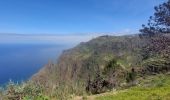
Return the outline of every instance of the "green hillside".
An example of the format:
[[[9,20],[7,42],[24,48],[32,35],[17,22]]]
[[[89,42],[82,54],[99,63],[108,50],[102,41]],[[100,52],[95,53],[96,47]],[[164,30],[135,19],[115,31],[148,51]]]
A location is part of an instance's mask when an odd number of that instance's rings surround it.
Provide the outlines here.
[[[60,91],[64,89],[62,92],[74,95],[82,95],[85,93],[93,93],[91,94],[101,93],[109,90],[113,88],[119,89],[139,84],[136,80],[144,75],[148,76],[163,73],[167,73],[169,70],[170,61],[169,58],[169,35],[162,36],[167,39],[164,44],[158,43],[159,47],[167,45],[166,47],[159,50],[151,46],[155,45],[151,43],[149,39],[141,39],[136,35],[133,36],[118,36],[120,37],[112,36],[102,36],[85,43],[81,43],[81,44],[69,50],[64,51],[62,55],[61,55],[57,64],[50,64],[48,65],[32,78],[34,82],[43,84],[44,85],[50,87],[49,89],[53,87],[58,88],[54,91]],[[162,38],[162,37],[157,36],[152,38],[155,42],[159,42]],[[61,86],[65,86],[62,89]]]
[[[50,63],[48,64],[36,74],[32,77],[30,81],[20,84],[15,84],[11,82],[7,85],[6,89],[2,89],[0,96],[5,100],[16,100],[20,98],[27,100],[69,100],[77,96],[89,95],[94,94],[98,94],[110,91],[116,88],[117,92],[116,95],[100,96],[95,99],[99,100],[111,100],[115,97],[115,100],[121,100],[124,98],[130,99],[141,98],[145,99],[154,96],[162,98],[168,97],[169,89],[169,85],[167,85],[169,81],[169,76],[165,75],[170,71],[170,51],[170,42],[169,35],[157,36],[150,38],[141,38],[137,35],[132,35],[130,36],[101,36],[93,39],[88,42],[82,43],[75,47],[68,50],[64,50],[57,63]],[[165,91],[160,93],[160,90]],[[122,92],[126,90],[128,92]],[[157,45],[156,47],[155,42]]]
[[[110,36],[106,35],[95,38],[87,42],[83,42],[76,46],[67,50],[64,50],[58,59],[56,63],[50,62],[45,66],[37,73],[31,77],[29,81],[18,84],[14,83],[10,81],[6,86],[0,89],[0,100],[170,100],[170,0],[164,3],[154,7],[155,11],[154,15],[150,17],[146,25],[142,25],[142,29],[139,29],[140,33],[135,35],[117,36]]]

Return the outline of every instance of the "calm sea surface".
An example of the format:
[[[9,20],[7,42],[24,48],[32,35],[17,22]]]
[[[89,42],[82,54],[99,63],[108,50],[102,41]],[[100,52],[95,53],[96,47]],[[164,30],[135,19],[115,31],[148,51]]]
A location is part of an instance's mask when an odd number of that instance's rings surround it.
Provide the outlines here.
[[[17,82],[23,81],[28,79],[40,69],[46,64],[50,61],[56,62],[58,57],[62,52],[62,50],[69,48],[69,46],[65,45],[44,44],[0,44],[0,85],[7,83],[10,80]]]

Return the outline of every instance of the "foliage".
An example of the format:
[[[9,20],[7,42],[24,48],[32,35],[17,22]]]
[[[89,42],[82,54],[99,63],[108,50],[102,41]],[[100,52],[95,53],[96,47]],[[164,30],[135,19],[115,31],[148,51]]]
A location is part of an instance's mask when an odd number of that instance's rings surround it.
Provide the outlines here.
[[[132,68],[131,72],[126,73],[128,74],[126,78],[127,82],[132,82],[132,84],[135,80],[136,79],[137,73],[136,73],[134,68]]]
[[[27,96],[23,97],[23,100],[50,100],[47,96],[41,95],[34,97],[30,95],[31,96]]]
[[[161,5],[155,7],[155,11],[154,16],[151,16],[148,22],[148,23],[147,27],[146,25],[142,25],[143,27],[143,29],[139,30],[144,34],[142,35],[147,35],[152,36],[156,34],[163,33],[170,33],[170,0],[168,0],[168,1],[162,4],[159,4]]]
[[[91,81],[89,79],[89,83],[88,81],[86,88],[86,91],[91,93],[94,94],[98,94],[104,92],[110,88],[109,86],[112,84],[108,82],[110,81],[105,80],[100,74],[98,74],[95,79]]]
[[[43,91],[44,91],[42,87],[40,86],[42,85],[38,85],[31,82],[23,83],[19,84],[15,84],[15,83],[11,81],[7,84],[6,89],[5,88],[2,92],[2,96],[4,100],[22,100],[20,99],[27,100],[49,100],[47,96],[43,95]]]
[[[113,70],[115,71],[117,67],[121,66],[119,65],[118,65],[116,60],[114,59],[113,59],[110,61],[109,62],[104,69],[104,73],[108,73],[106,72]]]
[[[81,44],[74,48],[64,52],[60,57],[57,64],[49,64],[45,67],[37,74],[32,78],[33,82],[29,82],[18,84],[10,83],[2,93],[0,93],[1,98],[3,97],[4,100],[8,100],[9,98],[14,100],[22,98],[26,100],[33,99],[44,99],[65,100],[69,100],[75,96],[80,95],[80,96],[85,94],[88,86],[88,92],[95,94],[105,92],[114,88],[119,89],[120,87],[124,88],[123,86],[127,85],[126,81],[127,82],[133,82],[137,79],[137,75],[131,70],[133,66],[136,70],[141,63],[141,67],[139,67],[139,72],[136,73],[139,74],[141,70],[151,68],[150,65],[157,65],[161,66],[164,65],[168,66],[169,57],[169,40],[164,38],[163,37],[164,41],[158,37],[154,37],[157,41],[154,42],[159,45],[157,46],[153,44],[150,44],[148,52],[150,50],[148,58],[141,60],[141,53],[144,53],[142,46],[146,44],[144,39],[140,40],[138,36],[124,36],[120,37],[110,36],[104,36],[92,40],[89,42]],[[149,59],[154,59],[154,62]],[[149,71],[150,74],[153,71]],[[161,81],[159,85],[161,87]],[[148,54],[147,52],[143,54]],[[159,58],[160,60],[155,60]],[[124,83],[125,85],[120,85]],[[12,95],[12,99],[10,98]],[[160,47],[161,49],[157,48]]]
[[[169,100],[170,98],[170,76],[168,76],[162,75],[161,78],[159,74],[158,76],[151,76],[146,79],[145,79],[141,81],[145,81],[140,85],[142,86],[138,86],[132,87],[131,88],[126,90],[122,90],[116,91],[118,93],[112,94],[110,94],[102,96],[98,96],[97,95],[96,100]],[[147,84],[151,84],[148,86]],[[146,85],[147,85],[147,87],[145,87]]]

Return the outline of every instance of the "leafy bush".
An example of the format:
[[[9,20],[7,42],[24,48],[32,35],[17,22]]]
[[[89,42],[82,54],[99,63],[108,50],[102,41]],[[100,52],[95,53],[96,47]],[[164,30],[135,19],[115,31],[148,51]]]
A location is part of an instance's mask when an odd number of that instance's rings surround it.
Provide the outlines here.
[[[13,83],[15,82],[10,81],[7,85],[5,89],[0,94],[3,100],[5,99],[6,100],[22,100],[20,99],[27,100],[49,100],[47,96],[43,95],[43,91],[44,91],[43,87],[40,85],[35,84],[31,82],[24,83],[18,84]]]
[[[119,65],[118,65],[116,60],[114,59],[112,59],[106,66],[104,69],[104,73],[106,73],[111,70],[114,70],[115,72],[116,67],[119,67]]]
[[[127,74],[127,77],[126,78],[127,82],[132,82],[133,83],[135,81],[137,74],[134,69],[133,67],[130,73],[129,71]]]

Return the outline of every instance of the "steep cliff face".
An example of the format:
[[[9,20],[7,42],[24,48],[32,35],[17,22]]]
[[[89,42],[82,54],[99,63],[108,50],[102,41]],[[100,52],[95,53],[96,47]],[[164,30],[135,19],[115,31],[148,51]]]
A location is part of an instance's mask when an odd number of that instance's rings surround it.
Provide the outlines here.
[[[60,56],[58,61],[57,64],[50,64],[50,63],[47,65],[35,75],[31,79],[46,86],[50,86],[52,84],[59,85],[57,84],[64,83],[71,84],[76,82],[80,82],[84,84],[86,84],[90,77],[91,80],[95,79],[98,74],[103,73],[106,68],[113,59],[117,61],[115,62],[118,67],[111,72],[113,73],[108,73],[111,71],[108,71],[107,77],[110,77],[110,79],[116,79],[112,81],[117,82],[119,81],[121,77],[126,77],[126,72],[131,71],[133,67],[134,68],[139,71],[140,75],[141,73],[145,74],[149,73],[153,73],[157,72],[154,70],[158,69],[160,70],[165,69],[169,70],[169,66],[168,68],[166,67],[170,65],[169,58],[169,50],[170,52],[169,46],[170,40],[169,35],[166,36],[162,38],[160,37],[155,37],[151,39],[140,39],[137,35],[135,36],[101,36],[90,41],[89,42],[81,43],[77,46],[71,49],[63,51],[62,55]],[[152,64],[153,60],[159,63],[159,66],[155,66],[156,63]],[[152,49],[157,46],[162,48],[157,49],[159,48]],[[161,62],[159,61],[160,59],[165,61]],[[157,73],[162,72],[161,70]],[[167,66],[162,66],[162,65],[166,65]],[[155,68],[155,67],[159,67],[160,68]],[[158,51],[160,52],[158,55]],[[163,42],[158,42],[161,41]],[[111,70],[113,69],[108,69]]]
[[[140,46],[144,45],[143,44],[143,41],[139,41],[139,37],[137,36],[119,36],[121,37],[115,36],[102,36],[88,41],[90,42],[81,43],[77,46],[71,49],[63,51],[62,55],[60,56],[57,64],[49,64],[43,68],[40,72],[33,76],[33,80],[46,83],[47,85],[46,79],[49,83],[50,80],[57,83],[60,80],[70,81],[75,80],[87,81],[88,77],[94,78],[97,72],[103,70],[108,63],[109,62],[113,59],[117,59],[117,63],[119,63],[120,64],[122,68],[127,69],[132,66],[137,66],[136,62],[137,63],[140,62],[140,55],[138,55],[140,51]]]
[[[62,55],[59,58],[58,62],[55,64],[49,63],[35,75],[32,78],[33,81],[43,86],[47,92],[52,91],[49,95],[58,92],[69,94],[73,94],[80,95],[86,91],[94,94],[104,92],[110,89],[124,87],[128,87],[137,84],[137,78],[143,78],[143,76],[148,77],[148,76],[162,73],[162,74],[166,73],[170,71],[170,35],[166,33],[166,35],[150,37],[151,38],[141,38],[137,36],[101,36],[97,38],[90,40],[89,42],[81,43],[75,47],[68,50],[63,51]]]

